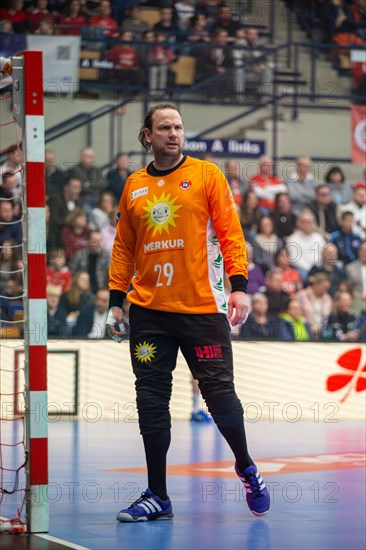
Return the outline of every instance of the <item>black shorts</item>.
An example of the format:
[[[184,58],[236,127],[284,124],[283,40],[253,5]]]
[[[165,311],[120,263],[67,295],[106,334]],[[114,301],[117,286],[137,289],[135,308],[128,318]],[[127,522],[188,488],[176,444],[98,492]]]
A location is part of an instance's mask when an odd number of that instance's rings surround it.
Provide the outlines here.
[[[130,350],[133,368],[137,381],[136,387],[149,384],[158,384],[163,379],[171,378],[173,370],[175,369],[178,351],[180,349],[189,367],[194,378],[198,380],[203,396],[208,393],[233,392],[233,358],[229,323],[225,314],[186,314],[160,311],[143,308],[132,304],[129,312],[130,320]]]

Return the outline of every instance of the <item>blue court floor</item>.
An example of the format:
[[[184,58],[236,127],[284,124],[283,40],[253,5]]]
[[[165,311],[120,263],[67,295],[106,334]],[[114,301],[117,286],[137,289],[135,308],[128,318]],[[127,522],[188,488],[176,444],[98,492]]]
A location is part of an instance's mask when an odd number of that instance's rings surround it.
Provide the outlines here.
[[[129,506],[146,488],[143,448],[136,423],[57,421],[49,424],[50,472],[50,528],[48,536],[17,537],[13,535],[0,535],[0,548],[32,548],[39,550],[50,548],[85,548],[99,550],[125,549],[194,550],[237,550],[365,550],[365,426],[358,422],[268,422],[246,423],[251,454],[257,463],[272,496],[271,511],[262,519],[255,518],[247,509],[241,484],[234,474],[231,452],[214,425],[198,425],[183,421],[173,423],[172,443],[169,455],[169,480],[168,491],[173,503],[174,519],[169,521],[120,524],[114,520],[119,509]]]

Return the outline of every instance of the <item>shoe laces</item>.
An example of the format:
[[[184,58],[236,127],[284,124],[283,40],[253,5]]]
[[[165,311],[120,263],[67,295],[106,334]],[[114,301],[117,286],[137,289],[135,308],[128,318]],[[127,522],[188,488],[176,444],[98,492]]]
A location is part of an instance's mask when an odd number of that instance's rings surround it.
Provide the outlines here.
[[[248,475],[244,477],[246,486],[247,485],[249,485],[249,488],[251,493],[254,497],[261,496],[263,495],[259,480],[258,479],[256,473],[252,472],[254,473]]]
[[[129,509],[133,508],[138,505],[145,500],[150,498],[151,497],[144,492],[143,492],[139,498],[128,507]]]

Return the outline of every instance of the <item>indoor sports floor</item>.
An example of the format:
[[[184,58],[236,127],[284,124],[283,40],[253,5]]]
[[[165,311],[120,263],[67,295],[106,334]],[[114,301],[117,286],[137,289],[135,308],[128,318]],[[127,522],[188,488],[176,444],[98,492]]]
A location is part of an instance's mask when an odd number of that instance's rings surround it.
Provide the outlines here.
[[[365,546],[365,430],[363,423],[346,421],[332,422],[275,422],[263,421],[246,424],[251,452],[270,491],[272,499],[271,511],[264,518],[256,518],[249,511],[243,497],[242,486],[234,474],[231,452],[213,424],[193,424],[188,421],[176,421],[173,425],[173,436],[169,456],[169,491],[175,516],[172,521],[148,522],[133,524],[121,524],[115,521],[115,513],[123,507],[128,507],[146,488],[143,451],[137,423],[105,421],[96,422],[57,420],[49,424],[50,476],[50,528],[48,534],[27,536],[0,535],[0,549],[61,550],[66,547],[105,550],[119,549],[200,550],[210,549],[273,550],[363,550]],[[5,503],[0,515],[10,514]]]

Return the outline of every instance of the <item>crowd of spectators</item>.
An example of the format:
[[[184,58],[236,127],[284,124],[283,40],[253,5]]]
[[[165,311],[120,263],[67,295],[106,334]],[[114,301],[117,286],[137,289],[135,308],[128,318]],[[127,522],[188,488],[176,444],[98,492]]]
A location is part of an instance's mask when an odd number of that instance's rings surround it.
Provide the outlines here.
[[[268,32],[259,13],[255,19],[249,12],[244,3],[238,2],[233,10],[232,4],[219,0],[181,0],[177,2],[112,2],[108,0],[5,0],[5,5],[0,10],[0,32],[3,36],[15,33],[27,33],[53,35],[81,36],[82,48],[89,50],[100,50],[101,59],[111,64],[99,70],[99,80],[138,89],[146,88],[153,94],[164,93],[175,78],[170,66],[181,56],[191,56],[196,59],[195,80],[200,82],[208,78],[212,81],[215,91],[213,99],[219,96],[228,102],[245,100],[249,94],[257,98],[268,97],[272,86],[274,65],[266,39]],[[308,27],[310,16],[320,22],[322,33],[321,38],[325,43],[341,46],[332,52],[335,57],[348,55],[348,51],[341,48],[345,45],[365,45],[366,31],[366,10],[361,0],[323,0],[318,2],[287,2],[291,9],[296,10],[300,24]],[[158,20],[153,24],[146,14],[146,6],[158,11]],[[315,4],[317,13],[313,16],[310,12]]]
[[[263,340],[365,341],[366,277],[366,169],[360,176],[360,181],[349,183],[340,167],[335,165],[330,167],[319,182],[315,175],[311,158],[304,156],[298,158],[295,166],[283,167],[280,174],[274,175],[273,163],[267,155],[258,160],[258,173],[248,179],[240,177],[240,162],[228,161],[224,168],[231,188],[247,243],[247,255],[249,263],[249,281],[248,292],[252,299],[252,310],[247,321],[240,331],[235,332],[236,336],[257,340]]]
[[[247,322],[236,336],[257,339],[311,340],[365,340],[366,254],[366,192],[365,173],[360,181],[350,184],[339,166],[331,166],[320,182],[314,175],[311,159],[303,155],[298,158],[296,164],[281,174],[275,173],[271,157],[264,156],[259,159],[257,173],[243,178],[239,161],[227,160],[224,171],[232,191],[246,240],[249,265],[249,293],[252,298],[252,310]],[[164,93],[172,82],[171,65],[181,56],[191,56],[196,59],[195,78],[197,82],[210,78],[216,85],[206,93],[208,98],[241,101],[252,90],[260,97],[270,94],[274,68],[267,53],[266,30],[259,16],[255,26],[243,3],[229,4],[219,0],[142,1],[78,0],[6,0],[0,11],[0,37],[10,37],[14,33],[80,36],[82,48],[99,51],[112,68],[100,70],[100,80],[148,89],[152,95]],[[103,174],[92,148],[83,148],[79,162],[66,170],[59,168],[54,150],[45,150],[47,242],[47,289],[49,336],[80,336],[102,339],[107,311],[106,295],[109,261],[114,238],[117,205],[126,180],[132,170],[128,155],[119,153],[112,169]],[[0,274],[1,318],[11,320],[20,309],[22,296],[21,155],[17,146],[8,150],[8,158],[0,167]],[[301,1],[286,0],[288,8],[296,12],[298,22],[312,37],[315,28],[320,29],[320,41],[341,47],[332,54],[341,57],[349,54],[342,45],[363,45],[366,38],[366,8],[361,0],[337,0]],[[159,18],[153,24],[142,10],[147,7],[154,8]]]
[[[276,175],[271,157],[263,156],[257,161],[257,172],[249,177],[244,176],[246,162],[229,160],[222,167],[230,186],[246,240],[249,266],[249,281],[248,292],[251,298],[251,312],[246,324],[232,336],[252,339],[365,341],[366,255],[366,169],[357,181],[349,184],[339,166],[331,166],[319,182],[311,158],[301,155],[295,164],[283,166]],[[107,293],[110,258],[115,232],[117,206],[127,178],[136,168],[125,153],[117,154],[113,167],[105,173],[99,168],[94,150],[89,147],[81,150],[79,163],[61,171],[54,151],[47,149],[45,153],[47,256],[47,290],[49,337],[71,336],[103,339],[108,306]],[[0,273],[1,319],[11,321],[21,308],[22,286],[22,213],[18,184],[19,152],[11,149],[5,162],[0,167]]]

